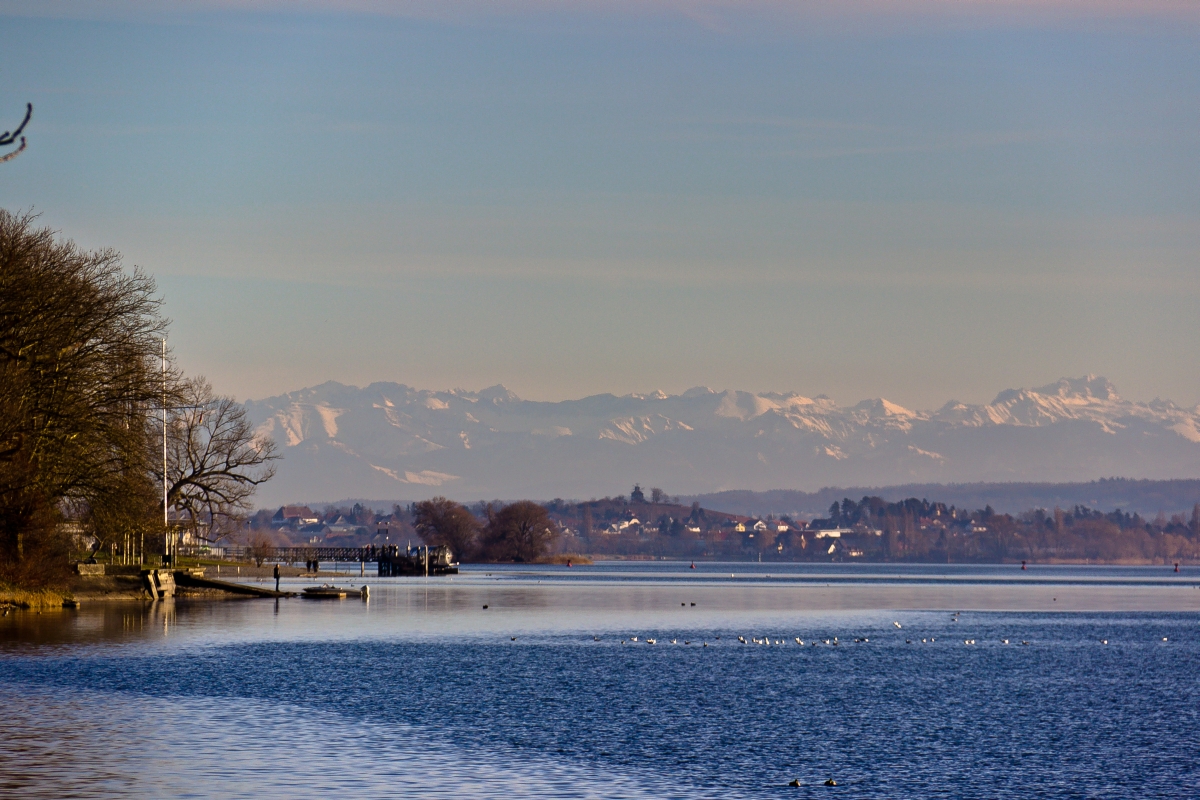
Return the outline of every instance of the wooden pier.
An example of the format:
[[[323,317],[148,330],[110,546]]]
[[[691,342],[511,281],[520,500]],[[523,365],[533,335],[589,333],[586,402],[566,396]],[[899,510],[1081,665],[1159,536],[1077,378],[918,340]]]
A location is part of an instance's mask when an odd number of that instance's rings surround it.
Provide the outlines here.
[[[448,546],[442,545],[431,546],[427,545],[411,546],[403,548],[397,545],[369,546],[361,547],[330,547],[310,546],[259,548],[252,552],[250,548],[231,547],[226,550],[228,556],[235,559],[259,559],[263,561],[290,564],[314,561],[329,563],[376,563],[378,577],[396,577],[435,576],[457,574],[460,566],[453,558],[453,554]]]
[[[250,561],[261,555],[264,561],[291,564],[302,563],[313,560],[324,562],[370,562],[375,560],[377,554],[382,548],[374,546],[352,547],[332,547],[311,545],[305,546],[253,548],[242,546],[229,546],[225,548],[226,557],[236,561]]]

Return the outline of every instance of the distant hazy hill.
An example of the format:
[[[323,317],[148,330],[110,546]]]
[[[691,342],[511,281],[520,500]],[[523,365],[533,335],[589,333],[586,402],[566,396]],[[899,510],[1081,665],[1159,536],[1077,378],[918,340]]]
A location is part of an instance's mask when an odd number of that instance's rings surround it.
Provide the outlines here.
[[[680,498],[685,502],[698,501],[703,507],[735,514],[754,515],[799,513],[825,515],[831,503],[847,498],[857,501],[866,496],[876,496],[894,502],[912,497],[945,503],[970,510],[982,509],[989,505],[1000,513],[1017,513],[1036,508],[1052,509],[1056,506],[1068,510],[1078,504],[1107,512],[1118,509],[1151,517],[1161,511],[1168,515],[1179,513],[1190,515],[1193,505],[1200,501],[1200,480],[1151,480],[1101,479],[1096,481],[1069,483],[1029,483],[906,484],[882,487],[825,488],[812,492],[773,490],[764,492],[728,491]]]
[[[730,490],[814,490],[819,487],[1015,481],[1070,482],[1115,475],[1143,478],[1200,478],[1200,407],[1185,410],[1168,401],[1137,403],[1122,400],[1106,379],[1089,376],[1038,388],[1003,391],[987,406],[951,402],[936,411],[913,411],[878,398],[846,408],[825,397],[692,389],[680,395],[604,395],[554,403],[523,401],[500,385],[480,392],[418,390],[394,383],[377,383],[361,389],[332,382],[246,405],[260,430],[278,440],[284,457],[275,479],[258,496],[263,506],[293,501],[315,502],[348,497],[419,499],[439,492],[455,498],[581,498],[626,492],[635,480],[683,496]]]

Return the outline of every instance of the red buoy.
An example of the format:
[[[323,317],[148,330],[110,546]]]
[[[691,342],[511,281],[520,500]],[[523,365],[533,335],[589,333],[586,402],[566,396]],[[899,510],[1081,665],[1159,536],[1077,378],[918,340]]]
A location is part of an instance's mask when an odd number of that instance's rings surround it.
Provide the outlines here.
[[[697,569],[693,561],[690,566],[691,569]]]
[[[1177,561],[1174,565],[1174,572],[1177,573],[1180,571],[1179,568],[1179,564]]]
[[[1023,560],[1022,563],[1022,570],[1026,570],[1026,561]]]
[[[566,565],[568,568],[572,567],[572,564],[570,560],[568,560],[566,564]]]

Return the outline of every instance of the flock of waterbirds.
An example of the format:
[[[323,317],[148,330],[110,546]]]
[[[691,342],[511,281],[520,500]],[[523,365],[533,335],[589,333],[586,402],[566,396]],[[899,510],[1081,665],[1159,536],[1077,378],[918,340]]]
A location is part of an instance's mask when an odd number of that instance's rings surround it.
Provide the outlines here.
[[[760,646],[783,646],[791,644],[802,647],[806,646],[815,647],[823,645],[833,647],[842,646],[839,637],[805,639],[801,637],[774,637],[767,635],[748,637],[739,634],[736,639],[739,645]],[[621,644],[639,644],[656,645],[660,643],[657,637],[629,636],[620,640]],[[865,636],[852,638],[855,644],[869,644],[871,638]],[[839,783],[831,777],[819,784],[828,787],[836,787]],[[922,637],[919,643],[932,644],[938,640],[934,637]],[[786,784],[790,787],[799,787],[803,785],[799,779],[794,779]],[[978,643],[976,638],[962,639],[964,645],[970,646]],[[954,612],[951,617],[952,623],[958,623],[962,612]],[[903,630],[903,625],[898,621],[893,621],[892,624],[896,630]],[[1010,645],[1010,638],[998,639],[1000,645]],[[668,640],[672,646],[680,643],[679,636]],[[605,641],[601,636],[593,635],[593,642]],[[905,644],[913,644],[917,641],[912,638],[905,638]],[[701,647],[709,647],[708,640],[700,640]],[[688,645],[694,644],[691,640],[683,639],[681,644]],[[1027,646],[1031,644],[1028,640],[1021,640],[1019,644]],[[1100,644],[1107,645],[1109,639],[1100,639]],[[721,636],[714,636],[714,641],[721,641]],[[1162,642],[1168,642],[1168,637],[1161,637]],[[512,636],[511,641],[517,641],[517,637]]]
[[[761,636],[752,635],[748,638],[742,635],[736,636],[736,641],[742,645],[773,646],[784,646],[794,642],[796,646],[826,646],[837,647],[843,645],[839,637],[805,639],[798,636],[773,637],[765,634]],[[619,640],[621,644],[640,644],[655,645],[659,644],[659,638],[630,636]],[[854,644],[870,644],[870,637],[853,637]],[[920,644],[932,644],[937,642],[936,637],[921,637]],[[977,638],[963,638],[963,645],[970,646],[978,644]],[[681,644],[678,636],[665,641],[672,645]],[[951,621],[957,623],[962,612],[952,613]],[[1010,645],[1010,638],[998,639],[1000,645]],[[892,625],[899,630],[904,628],[899,621],[893,621]],[[698,642],[703,647],[710,647],[709,643],[705,638]],[[683,638],[682,645],[692,645],[694,641]],[[593,635],[592,640],[596,642],[604,641],[601,636]],[[912,638],[905,638],[905,644],[913,644],[917,641]],[[1110,641],[1106,638],[1098,640],[1101,645],[1108,645]],[[1028,646],[1032,643],[1027,640],[1021,640],[1019,645]],[[722,639],[718,634],[714,639],[714,644]],[[510,640],[515,642],[519,638],[511,635]],[[1168,637],[1161,637],[1162,642],[1169,642]],[[490,606],[484,605],[484,610]]]

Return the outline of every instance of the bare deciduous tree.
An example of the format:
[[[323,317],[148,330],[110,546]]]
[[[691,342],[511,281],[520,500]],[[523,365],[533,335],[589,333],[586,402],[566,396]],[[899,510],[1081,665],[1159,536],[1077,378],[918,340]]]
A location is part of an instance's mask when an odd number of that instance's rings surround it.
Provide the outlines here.
[[[270,438],[257,437],[244,408],[231,398],[218,396],[203,377],[182,382],[176,393],[182,402],[167,423],[167,497],[169,505],[181,520],[187,519],[197,537],[209,541],[216,541],[232,533],[242,514],[250,509],[249,501],[258,486],[274,476],[275,444]],[[162,465],[157,463],[155,473],[161,482]],[[156,430],[157,441],[161,442],[161,425]]]
[[[271,540],[263,535],[259,534],[250,536],[247,553],[254,562],[257,567],[261,567],[266,559],[270,558],[274,554],[276,549]]]
[[[53,535],[53,522],[63,508],[73,506],[89,516],[100,539],[145,522],[153,508],[150,478],[147,417],[162,400],[162,379],[158,356],[166,326],[153,280],[139,271],[125,272],[115,250],[82,251],[73,242],[57,239],[52,230],[34,227],[34,217],[0,210],[0,567],[16,569],[28,544]]]

